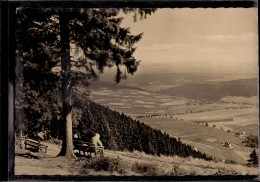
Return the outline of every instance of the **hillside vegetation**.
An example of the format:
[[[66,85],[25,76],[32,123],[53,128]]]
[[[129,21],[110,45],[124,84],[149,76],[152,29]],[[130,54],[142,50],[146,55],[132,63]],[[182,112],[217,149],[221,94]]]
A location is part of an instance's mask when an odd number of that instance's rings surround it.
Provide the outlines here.
[[[169,176],[198,175],[253,175],[257,174],[257,168],[248,167],[240,165],[228,164],[220,162],[208,161],[197,159],[191,157],[187,158],[178,157],[178,156],[173,157],[169,157],[165,156],[157,157],[149,155],[136,151],[132,153],[127,152],[111,151],[106,151],[106,157],[102,159],[103,158],[98,158],[87,162],[85,166],[82,170],[82,173],[89,174],[95,174],[95,172],[99,172],[106,171],[111,174],[120,175],[139,175],[150,176],[165,175]]]
[[[156,155],[165,155],[172,156],[176,155],[184,157],[188,157],[190,156],[209,160],[213,159],[211,157],[199,151],[195,151],[192,147],[183,143],[175,138],[171,137],[167,134],[160,131],[131,118],[123,113],[111,110],[107,107],[102,106],[86,99],[79,94],[74,96],[73,121],[74,132],[78,132],[80,137],[86,142],[90,139],[93,132],[98,132],[104,145],[107,149],[124,151],[123,150],[131,151],[135,150],[149,154]],[[45,128],[48,133],[48,138],[61,138],[60,133],[61,133],[60,120],[53,111],[58,111],[60,106],[60,101],[55,98],[54,97],[51,103],[43,99],[38,104],[38,100],[32,107],[26,109],[26,119],[25,134],[32,136],[40,128]],[[41,119],[45,116],[48,116],[46,120]],[[39,109],[43,105],[45,109]],[[34,107],[34,110],[30,109]],[[51,104],[56,103],[58,104]]]
[[[59,151],[59,145],[47,142],[43,142],[49,147],[47,153],[38,153],[28,152],[27,150],[16,147],[15,169],[15,175],[79,175],[84,178],[84,176],[107,176],[111,175],[118,176],[178,176],[193,175],[191,176],[218,175],[257,175],[257,167],[249,167],[241,165],[228,164],[221,162],[207,161],[190,157],[186,158],[175,156],[173,157],[148,155],[142,152],[135,151],[133,152],[121,151],[105,150],[105,157],[89,158],[80,157],[77,159],[69,159],[61,157],[56,157]],[[254,179],[254,176],[249,177]]]
[[[75,128],[77,129],[83,140],[87,140],[89,132],[96,132],[100,133],[102,142],[104,143],[105,148],[113,150],[118,150],[122,151],[124,150],[131,151],[135,150],[158,156],[163,155],[167,155],[172,156],[176,155],[184,157],[188,157],[191,156],[196,158],[200,158],[208,160],[212,159],[211,157],[198,151],[195,151],[191,146],[184,144],[180,141],[175,138],[169,136],[169,135],[142,123],[140,121],[134,120],[130,117],[116,111],[112,111],[107,107],[102,106],[90,101],[89,101],[82,104],[82,109],[81,118],[77,124],[75,124]]]
[[[171,95],[174,96],[184,97],[184,98],[200,100],[204,101],[206,100],[217,101],[227,96],[237,96],[250,97],[257,96],[258,90],[258,82],[257,78],[252,78],[248,79],[244,79],[229,81],[212,81],[207,83],[199,84],[187,84],[166,89],[165,89],[158,91],[158,93]]]

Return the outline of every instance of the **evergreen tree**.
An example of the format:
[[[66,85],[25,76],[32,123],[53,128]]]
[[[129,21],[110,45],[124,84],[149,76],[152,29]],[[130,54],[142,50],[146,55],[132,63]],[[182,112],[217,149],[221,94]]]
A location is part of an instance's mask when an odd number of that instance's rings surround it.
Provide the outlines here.
[[[51,84],[55,87],[61,88],[62,112],[61,118],[63,125],[62,133],[63,139],[60,156],[74,157],[72,142],[72,114],[73,102],[72,93],[78,91],[76,87],[79,82],[88,85],[91,78],[96,77],[95,66],[102,73],[105,67],[117,66],[117,72],[114,81],[119,82],[122,77],[125,77],[121,70],[121,66],[124,66],[129,74],[133,74],[137,69],[139,62],[133,56],[135,49],[134,45],[141,39],[142,34],[134,35],[130,34],[129,28],[123,28],[119,26],[123,18],[118,18],[119,9],[61,9],[47,9],[19,8],[17,12],[17,53],[25,69],[25,78],[30,84],[30,89],[34,89],[43,93],[50,88]],[[155,11],[152,9],[123,9],[126,13],[134,11],[142,17]],[[71,57],[71,46],[76,45],[76,51],[82,50],[83,56],[73,59]],[[54,68],[58,66],[62,69],[56,70],[57,76],[53,78]]]
[[[250,155],[249,154],[250,158],[248,161],[249,166],[250,165],[257,166],[258,164],[258,156],[255,150],[255,148]]]
[[[83,95],[78,91],[77,86],[79,84],[87,86],[92,78],[96,77],[95,66],[101,73],[105,67],[116,66],[117,70],[115,81],[118,82],[125,76],[121,71],[121,65],[125,67],[128,73],[133,74],[137,69],[139,62],[132,56],[135,50],[134,46],[141,38],[143,34],[135,35],[131,35],[129,29],[120,27],[120,23],[123,19],[117,17],[119,9],[37,9],[23,8],[17,10],[17,50],[18,62],[22,63],[24,79],[23,86],[25,89],[25,98],[29,105],[26,110],[29,114],[25,113],[32,125],[30,129],[35,128],[35,118],[42,120],[37,120],[37,127],[48,125],[47,120],[53,123],[54,116],[61,116],[55,120],[60,120],[63,126],[60,130],[63,140],[60,155],[71,157],[74,156],[72,148],[72,117],[82,117],[77,122],[75,127],[80,126],[83,130],[100,131],[102,131],[101,139],[109,149],[132,150],[137,150],[152,154],[164,155],[194,156],[193,150],[175,139],[145,125],[139,121],[135,121],[123,114],[113,112],[92,102],[87,102]],[[140,13],[140,17],[153,12],[152,10],[146,11],[132,9],[128,9],[124,12],[134,11]],[[121,142],[126,138],[119,138],[127,134],[131,144]],[[73,56],[71,47],[75,48],[75,52],[82,52],[81,56]],[[200,158],[209,159],[206,155],[199,152],[196,155]],[[73,110],[80,110],[73,115],[71,110],[77,105],[78,107]],[[126,130],[122,127],[127,123]],[[56,95],[61,95],[61,97],[56,97]],[[84,135],[84,131],[80,132]]]

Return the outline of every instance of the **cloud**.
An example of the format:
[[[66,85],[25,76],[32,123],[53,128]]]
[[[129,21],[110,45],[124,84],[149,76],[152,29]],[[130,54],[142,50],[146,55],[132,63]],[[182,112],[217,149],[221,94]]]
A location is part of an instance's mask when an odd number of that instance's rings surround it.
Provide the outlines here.
[[[171,44],[154,44],[151,46],[146,46],[138,47],[139,50],[170,50],[178,48],[189,48],[194,47],[197,45],[195,44],[186,44],[178,43],[175,43]]]
[[[204,38],[209,41],[218,41],[216,42],[223,41],[229,41],[233,40],[235,41],[248,40],[255,39],[257,38],[257,34],[255,33],[242,33],[244,34],[236,35],[225,35],[221,34],[206,36]]]

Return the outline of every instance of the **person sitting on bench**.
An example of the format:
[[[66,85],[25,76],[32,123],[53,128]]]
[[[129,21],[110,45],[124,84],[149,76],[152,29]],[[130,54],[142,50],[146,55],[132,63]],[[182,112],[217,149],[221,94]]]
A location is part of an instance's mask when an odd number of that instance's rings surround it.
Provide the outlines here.
[[[46,136],[46,131],[40,131],[42,132],[38,132],[36,135],[38,141],[44,141]]]
[[[78,134],[76,133],[73,134],[73,139],[77,139],[75,140],[79,139]]]
[[[102,142],[100,140],[100,135],[97,133],[95,133],[91,140],[91,142],[95,147],[95,149],[100,151],[102,156],[103,156],[104,150],[104,148]]]

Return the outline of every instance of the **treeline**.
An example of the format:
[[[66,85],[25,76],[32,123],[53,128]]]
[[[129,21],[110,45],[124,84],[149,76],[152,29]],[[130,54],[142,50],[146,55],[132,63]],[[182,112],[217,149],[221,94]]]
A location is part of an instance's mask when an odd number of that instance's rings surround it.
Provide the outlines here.
[[[132,151],[136,150],[148,154],[156,155],[160,156],[160,155],[188,157],[201,158],[207,160],[212,160],[211,157],[194,149],[190,146],[185,144],[173,137],[156,129],[154,129],[137,120],[134,120],[130,117],[116,111],[113,111],[107,107],[102,106],[83,97],[79,94],[73,95],[73,130],[77,132],[84,141],[89,141],[91,133],[98,132],[106,149],[126,151]],[[55,138],[62,138],[61,112],[60,99],[56,99],[59,97],[51,97],[51,94],[45,93],[48,100],[35,96],[38,94],[33,94],[31,106],[25,109],[25,121],[24,134],[31,135],[42,130],[46,130],[48,134],[46,139]],[[57,94],[61,91],[57,90]]]
[[[191,146],[184,144],[180,141],[173,137],[171,137],[167,134],[160,131],[161,130],[154,129],[140,122],[141,121],[134,120],[130,117],[116,111],[112,111],[107,107],[102,106],[90,101],[83,104],[82,113],[82,117],[76,127],[83,140],[88,140],[88,132],[97,132],[101,135],[101,139],[105,147],[105,148],[113,150],[122,150],[133,151],[135,150],[158,156],[163,155],[172,156],[177,155],[183,157],[187,157],[191,156],[197,158],[201,158],[207,160],[212,160],[212,158],[204,153],[194,150]]]

